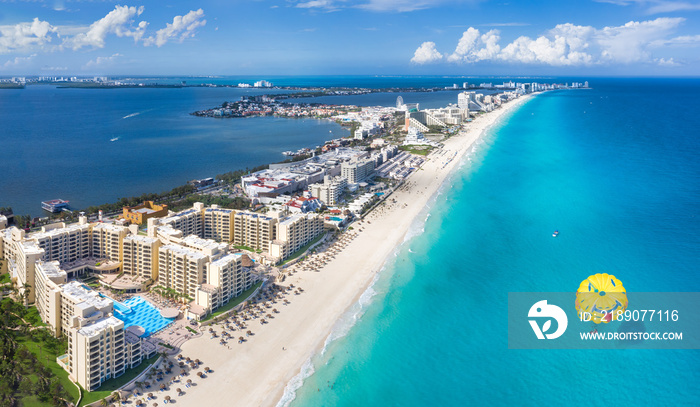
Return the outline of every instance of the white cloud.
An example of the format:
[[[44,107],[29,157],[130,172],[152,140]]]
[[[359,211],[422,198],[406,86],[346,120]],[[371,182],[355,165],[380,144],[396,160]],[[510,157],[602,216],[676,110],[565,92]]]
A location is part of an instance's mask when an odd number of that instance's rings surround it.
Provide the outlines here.
[[[500,39],[499,30],[491,30],[482,35],[478,29],[471,27],[463,33],[454,52],[448,57],[448,61],[453,62],[476,62],[495,58],[500,53],[500,46],[498,42]]]
[[[679,1],[657,0],[593,0],[599,2],[613,4],[621,6],[637,5],[646,8],[646,13],[650,14],[671,13],[671,12],[700,10],[700,4],[696,1]]]
[[[93,23],[85,33],[80,33],[71,38],[66,40],[66,43],[75,50],[85,47],[90,46],[94,48],[104,48],[107,35],[114,34],[120,37],[133,37],[136,42],[140,40],[144,33],[148,24],[146,21],[140,21],[136,27],[132,25],[134,18],[142,14],[144,10],[143,6],[139,7],[117,6],[111,12],[101,19]]]
[[[16,51],[26,51],[34,47],[43,45],[52,40],[52,34],[56,33],[56,28],[49,23],[36,18],[31,22],[24,22],[13,25],[0,26],[0,53],[4,53]]]
[[[602,59],[614,62],[629,63],[633,62],[646,61],[650,59],[649,43],[662,38],[670,33],[682,23],[686,19],[680,18],[656,18],[658,19],[641,22],[630,22],[622,26],[614,27],[607,27],[597,31],[595,35],[598,43],[602,49],[601,54]]]
[[[117,58],[122,57],[123,57],[123,55],[118,53],[116,53],[112,55],[107,57],[98,57],[93,60],[88,61],[83,68],[87,68],[94,67],[109,65],[114,62]]]
[[[425,9],[436,6],[438,2],[434,1],[406,0],[369,0],[368,2],[357,6],[359,8],[373,11],[384,12],[408,12]]]
[[[37,54],[33,54],[26,57],[15,57],[14,59],[6,61],[1,67],[6,68],[24,65],[26,63],[30,61],[35,57],[37,56]]]
[[[172,39],[177,39],[181,42],[187,38],[193,37],[196,29],[197,28],[206,25],[206,20],[202,19],[205,15],[201,8],[195,11],[191,11],[183,16],[175,16],[172,24],[168,23],[165,28],[158,30],[155,35],[144,39],[144,45],[148,46],[155,44],[158,48],[165,44]]]
[[[329,8],[334,7],[333,2],[334,1],[328,0],[311,0],[313,1],[302,2],[297,4],[296,7],[299,8]]]
[[[654,62],[661,66],[681,66],[682,64],[678,62],[675,61],[674,58],[670,58],[666,59],[662,58],[659,58],[654,60]]]
[[[685,36],[681,36],[669,39],[659,40],[653,41],[649,46],[656,47],[670,46],[673,47],[682,47],[684,46],[689,47],[700,46],[700,35],[687,35]]]
[[[411,62],[417,64],[423,64],[436,62],[442,59],[443,55],[437,51],[435,47],[437,45],[433,42],[424,42],[415,52]]]
[[[668,38],[686,19],[680,18],[663,18],[641,22],[630,22],[624,25],[597,29],[590,26],[580,26],[568,23],[558,25],[541,36],[534,38],[522,36],[504,46],[500,46],[500,34],[498,30],[491,30],[483,34],[478,29],[471,27],[464,31],[453,53],[446,58],[449,63],[475,63],[481,61],[491,61],[558,66],[577,66],[597,64],[657,63],[667,66],[672,59],[659,60],[653,58],[651,50],[666,45],[685,46],[700,45],[700,36],[687,36]],[[422,44],[410,61],[416,63],[434,62],[443,58],[433,42]]]
[[[41,70],[46,71],[67,71],[68,69],[68,67],[62,66],[64,67],[58,66],[45,66],[41,68]]]
[[[452,3],[464,1],[465,0],[358,0],[311,0],[303,1],[303,0],[295,4],[295,8],[316,9],[323,9],[327,11],[335,11],[346,8],[356,8],[374,12],[408,12],[436,7],[443,3]]]

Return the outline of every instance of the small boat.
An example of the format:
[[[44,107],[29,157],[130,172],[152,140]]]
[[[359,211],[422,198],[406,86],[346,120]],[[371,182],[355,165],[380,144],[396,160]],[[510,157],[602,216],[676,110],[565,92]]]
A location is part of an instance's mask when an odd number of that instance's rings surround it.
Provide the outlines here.
[[[114,137],[116,138],[111,138],[110,140],[111,142],[115,142],[115,141],[119,140],[119,137]]]
[[[559,233],[558,229],[557,231],[556,229],[552,235],[553,237],[557,237]]]

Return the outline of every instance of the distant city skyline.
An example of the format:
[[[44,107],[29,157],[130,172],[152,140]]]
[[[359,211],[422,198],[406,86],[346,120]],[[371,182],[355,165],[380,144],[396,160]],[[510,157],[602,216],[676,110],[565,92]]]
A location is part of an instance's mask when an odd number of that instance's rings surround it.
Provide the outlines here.
[[[48,1],[0,1],[0,76],[25,75],[59,76],[72,75],[360,75],[546,75],[577,76],[632,75],[688,76],[700,73],[699,0],[606,0],[574,2],[539,1],[506,3],[472,0],[407,1],[403,0],[270,0],[222,2],[209,0],[193,3],[178,1],[167,4],[151,1],[118,3],[62,0]]]

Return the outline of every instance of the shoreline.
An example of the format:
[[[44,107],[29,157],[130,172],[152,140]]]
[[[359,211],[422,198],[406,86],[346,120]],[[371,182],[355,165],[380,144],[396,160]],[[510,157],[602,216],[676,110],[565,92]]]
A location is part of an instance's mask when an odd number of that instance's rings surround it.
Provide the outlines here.
[[[283,286],[303,287],[303,293],[293,297],[288,305],[278,306],[281,312],[263,326],[252,324],[253,336],[246,342],[225,347],[219,346],[218,341],[204,335],[186,342],[181,347],[183,355],[202,359],[214,372],[176,399],[183,406],[205,404],[220,405],[259,405],[266,406],[287,405],[298,388],[291,383],[301,384],[308,375],[308,369],[313,357],[336,338],[330,338],[338,321],[356,304],[372,285],[392,254],[405,242],[407,233],[450,176],[458,169],[463,158],[483,135],[505,115],[515,110],[534,96],[527,95],[510,102],[493,112],[480,116],[457,135],[445,141],[444,146],[429,155],[425,164],[379,206],[354,225],[355,229],[345,234],[352,237],[346,247],[317,272],[301,270],[297,267],[296,272],[287,276]],[[236,395],[234,404],[230,394]]]

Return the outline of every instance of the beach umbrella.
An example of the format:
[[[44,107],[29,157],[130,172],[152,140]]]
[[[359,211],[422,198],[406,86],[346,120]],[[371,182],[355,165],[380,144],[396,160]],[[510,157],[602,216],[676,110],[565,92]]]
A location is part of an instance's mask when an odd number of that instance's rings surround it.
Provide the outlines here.
[[[252,333],[249,329],[246,333],[246,336],[248,336],[252,334]]]
[[[197,372],[197,376],[201,378],[203,378],[203,373],[201,372]]]
[[[195,359],[195,363],[198,365],[202,364],[203,363],[199,360],[201,359]]]
[[[165,396],[165,400],[170,401],[171,399],[171,397],[169,396]]]
[[[153,403],[153,407],[157,407],[158,405],[158,403]]]
[[[191,378],[190,380],[189,378],[187,381],[187,384],[191,384],[192,382]]]
[[[160,387],[160,389],[165,389],[166,385],[165,384],[161,384]]]
[[[148,393],[148,398],[153,398],[153,393]]]
[[[209,367],[205,367],[204,369],[205,373],[209,373],[210,372],[210,368]]]
[[[181,376],[186,374],[186,370],[185,369],[181,369],[180,374]]]
[[[181,396],[182,392],[181,388],[177,388],[176,391],[179,396],[180,394]]]
[[[593,322],[597,324],[602,322],[607,323],[611,321],[614,313],[624,312],[628,305],[628,300],[626,295],[626,291],[621,281],[614,276],[606,273],[600,273],[590,276],[582,281],[576,293],[576,299],[575,306],[578,313],[589,313]]]

